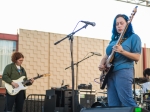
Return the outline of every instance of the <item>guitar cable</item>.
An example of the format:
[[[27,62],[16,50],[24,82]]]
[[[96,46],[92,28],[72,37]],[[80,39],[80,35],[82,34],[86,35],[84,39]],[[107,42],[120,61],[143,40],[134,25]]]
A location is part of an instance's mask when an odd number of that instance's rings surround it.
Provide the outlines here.
[[[96,81],[98,79],[100,79],[100,77],[96,78],[95,77],[94,82],[95,82],[99,84],[101,83]]]

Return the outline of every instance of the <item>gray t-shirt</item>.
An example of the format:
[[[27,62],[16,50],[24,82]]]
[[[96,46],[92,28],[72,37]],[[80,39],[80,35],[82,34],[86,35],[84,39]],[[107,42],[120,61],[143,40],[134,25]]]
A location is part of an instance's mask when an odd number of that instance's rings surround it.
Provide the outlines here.
[[[141,54],[141,50],[142,48],[141,44],[141,40],[139,36],[135,34],[133,34],[128,38],[121,44],[124,50],[132,53],[137,53]],[[113,63],[114,67],[113,71],[115,71],[125,68],[133,68],[134,66],[134,61],[128,58],[121,54],[117,53],[116,52],[114,58]],[[114,41],[113,41],[107,46],[106,51],[107,56],[108,56],[110,55],[112,51],[112,47],[116,44],[117,40],[116,40]]]

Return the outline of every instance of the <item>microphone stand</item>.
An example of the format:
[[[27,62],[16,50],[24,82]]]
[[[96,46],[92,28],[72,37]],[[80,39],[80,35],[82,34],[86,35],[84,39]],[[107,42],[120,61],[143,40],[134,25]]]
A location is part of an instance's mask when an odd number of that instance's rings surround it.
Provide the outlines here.
[[[93,54],[81,60],[76,63],[72,64],[75,65],[76,65],[76,89],[79,89],[77,88],[78,86],[78,64],[83,61],[87,59],[88,58],[89,58],[94,55],[96,54]],[[72,66],[68,66],[70,67],[65,68],[65,70],[66,70]]]
[[[89,83],[91,86],[90,97],[90,106],[92,102],[91,93],[92,95],[92,85],[93,84]]]
[[[88,25],[89,24],[85,24],[84,26],[77,30],[71,33],[62,39],[58,41],[55,43],[53,44],[56,45],[67,38],[69,38],[70,42],[70,50],[71,54],[70,52],[71,56],[71,63],[72,77],[72,112],[76,112],[74,110],[74,69],[73,62],[74,64],[73,59],[73,36],[74,34],[82,29],[87,27]]]
[[[61,107],[62,101],[62,94],[64,82],[62,81],[60,92],[61,92],[59,102],[59,112]]]

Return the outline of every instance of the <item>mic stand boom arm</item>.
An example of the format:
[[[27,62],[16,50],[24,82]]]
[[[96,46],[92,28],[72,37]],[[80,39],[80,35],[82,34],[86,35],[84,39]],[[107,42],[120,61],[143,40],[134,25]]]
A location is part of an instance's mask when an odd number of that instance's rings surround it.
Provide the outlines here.
[[[77,91],[78,83],[78,64],[83,61],[89,58],[95,54],[93,54],[81,60],[76,63],[72,64],[75,65],[76,65],[76,89]],[[68,66],[70,67],[65,68],[65,70],[66,70],[72,66]]]
[[[90,57],[94,55],[93,53],[92,55],[88,56],[88,57],[81,60],[76,63],[72,64],[75,65],[76,65]],[[65,70],[66,70],[72,66],[68,66],[70,67],[66,67]]]
[[[53,44],[56,45],[67,38],[69,38],[70,42],[70,50],[71,54],[70,52],[71,56],[71,63],[72,77],[72,112],[76,112],[74,110],[74,69],[73,62],[74,64],[73,59],[73,36],[74,34],[82,29],[87,27],[88,25],[89,24],[85,24],[84,26],[77,30],[71,33],[62,39],[58,41],[55,43]]]
[[[73,39],[71,39],[75,33],[81,30],[82,29],[87,27],[88,25],[89,24],[85,24],[84,26],[77,30],[71,33],[62,39],[54,43],[54,45],[56,45],[67,38],[70,38],[68,39],[73,41]]]

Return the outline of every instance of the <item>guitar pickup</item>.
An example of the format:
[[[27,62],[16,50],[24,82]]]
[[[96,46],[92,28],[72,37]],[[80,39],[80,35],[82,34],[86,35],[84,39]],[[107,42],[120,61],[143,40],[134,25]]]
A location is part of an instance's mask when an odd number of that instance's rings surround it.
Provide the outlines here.
[[[24,82],[22,82],[22,85],[25,87],[26,86]]]

